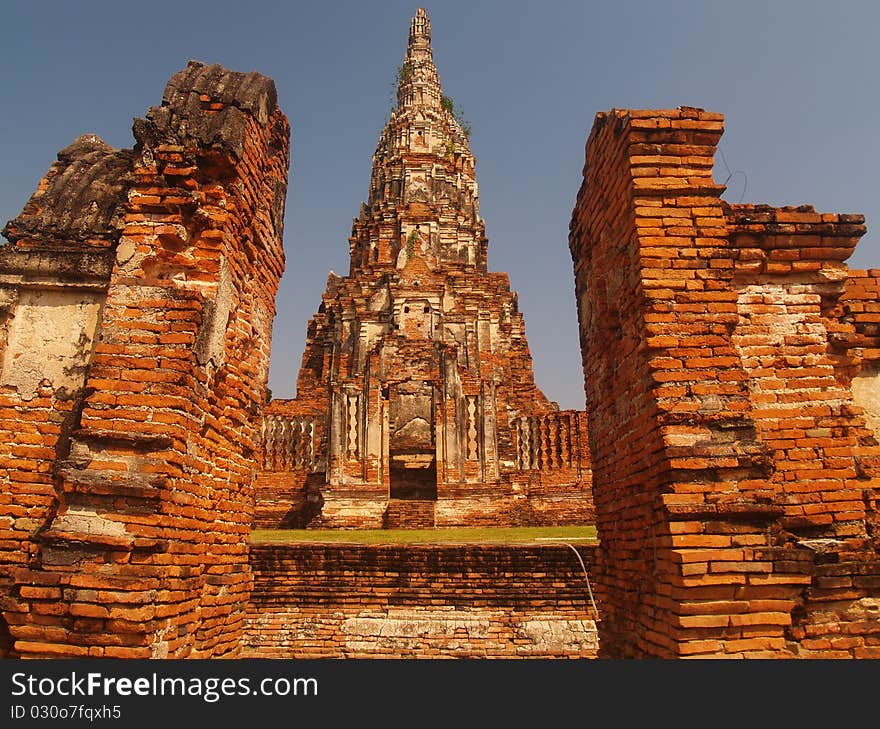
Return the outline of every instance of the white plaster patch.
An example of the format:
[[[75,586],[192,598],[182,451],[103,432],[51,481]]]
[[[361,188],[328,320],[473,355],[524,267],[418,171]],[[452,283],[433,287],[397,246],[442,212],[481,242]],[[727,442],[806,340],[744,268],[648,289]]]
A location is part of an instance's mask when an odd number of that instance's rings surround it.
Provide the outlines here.
[[[676,447],[691,447],[703,442],[707,442],[711,440],[712,434],[708,429],[701,429],[700,432],[668,432],[663,435],[664,442],[667,446]]]
[[[436,642],[439,638],[452,650],[492,640],[500,615],[492,611],[481,610],[463,611],[450,608],[390,611],[386,614],[364,614],[346,619],[340,628],[347,637],[346,646],[349,650],[396,652],[419,650],[428,642]],[[556,653],[587,653],[598,649],[599,641],[595,621],[587,619],[573,619],[535,617],[523,619],[515,628],[517,643],[516,652],[522,655]]]
[[[46,379],[55,390],[63,387],[73,391],[84,386],[87,365],[90,361],[103,295],[90,292],[30,290],[21,290],[9,328],[8,343],[4,354],[0,384],[14,387],[25,401],[36,397],[39,384]]]
[[[848,619],[857,620],[869,620],[880,621],[880,599],[871,597],[867,597],[853,601],[844,614]]]
[[[851,384],[854,401],[865,410],[865,417],[868,425],[873,431],[875,436],[880,440],[880,366],[866,367],[859,375],[853,379]]]
[[[365,652],[376,651],[394,653],[409,651],[417,651],[430,641],[442,640],[450,648],[454,648],[460,643],[466,643],[471,640],[484,641],[489,637],[491,616],[446,609],[429,610],[395,611],[386,614],[362,615],[346,619],[341,626],[341,631],[346,637],[346,647],[350,650]]]
[[[599,646],[598,634],[595,621],[591,620],[547,619],[534,619],[525,621],[520,625],[517,632],[518,637],[526,639],[527,643],[519,648],[524,652],[553,652],[597,650]]]
[[[210,362],[215,371],[223,365],[225,358],[225,351],[226,335],[232,308],[233,290],[232,279],[227,262],[224,256],[221,260],[219,279],[214,298],[205,304],[204,314],[205,318],[200,328],[194,345],[197,361],[202,365],[206,365]]]
[[[375,345],[381,338],[386,330],[386,325],[382,323],[366,322],[362,322],[360,326],[360,339],[362,343],[358,350],[359,354],[359,361],[363,364],[366,358],[368,352],[372,351]]]
[[[65,513],[56,517],[51,525],[54,530],[87,534],[118,537],[127,536],[125,525],[121,522],[110,520],[91,509],[70,507]]]
[[[437,636],[452,637],[458,630],[462,631],[470,638],[487,638],[489,631],[490,621],[487,616],[476,616],[462,613],[453,609],[446,610],[414,611],[408,613],[393,613],[386,616],[355,617],[345,620],[342,626],[342,632],[353,637],[397,639],[422,638],[429,636]]]
[[[137,251],[137,245],[131,238],[123,237],[117,246],[116,253],[116,261],[119,266],[126,270],[131,270],[137,267],[144,258],[144,254],[139,255],[135,260],[135,255]]]

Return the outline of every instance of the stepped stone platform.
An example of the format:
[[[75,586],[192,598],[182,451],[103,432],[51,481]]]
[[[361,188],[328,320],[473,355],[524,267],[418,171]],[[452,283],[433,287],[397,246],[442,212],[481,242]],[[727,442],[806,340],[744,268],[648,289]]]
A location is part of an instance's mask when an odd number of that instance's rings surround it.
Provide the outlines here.
[[[435,527],[435,502],[430,500],[398,499],[389,499],[383,519],[383,527],[390,529],[428,529]]]

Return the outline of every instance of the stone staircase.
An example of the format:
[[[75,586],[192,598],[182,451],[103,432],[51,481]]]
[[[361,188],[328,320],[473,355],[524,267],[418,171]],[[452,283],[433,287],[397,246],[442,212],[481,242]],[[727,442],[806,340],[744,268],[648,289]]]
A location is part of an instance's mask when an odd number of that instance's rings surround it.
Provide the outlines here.
[[[383,528],[390,529],[416,529],[435,528],[435,500],[397,499],[391,498],[388,503],[383,519]]]

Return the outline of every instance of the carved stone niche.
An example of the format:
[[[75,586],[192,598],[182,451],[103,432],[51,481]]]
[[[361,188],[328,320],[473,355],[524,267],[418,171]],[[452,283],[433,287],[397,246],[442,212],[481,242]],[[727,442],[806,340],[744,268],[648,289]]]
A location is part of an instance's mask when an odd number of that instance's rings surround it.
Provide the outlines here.
[[[390,494],[392,498],[432,500],[437,498],[437,475],[434,418],[434,388],[430,382],[409,381],[389,387],[389,460]]]

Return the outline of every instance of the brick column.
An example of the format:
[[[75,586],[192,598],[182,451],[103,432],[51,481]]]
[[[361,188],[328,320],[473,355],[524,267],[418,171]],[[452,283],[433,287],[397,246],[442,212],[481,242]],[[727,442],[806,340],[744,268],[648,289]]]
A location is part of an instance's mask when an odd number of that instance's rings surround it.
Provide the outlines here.
[[[768,424],[780,414],[766,411],[760,381],[765,357],[791,368],[775,386],[798,393],[788,401],[811,416],[853,419],[805,427],[803,438],[821,438],[822,427],[852,427],[841,441],[800,443],[818,462],[826,497],[850,505],[876,487],[869,469],[858,474],[853,462],[856,447],[869,459],[871,444],[853,439],[865,422],[829,366],[822,373],[827,382],[816,382],[813,359],[828,340],[820,304],[841,293],[843,277],[835,274],[844,255],[820,255],[828,247],[849,254],[862,231],[861,219],[834,216],[809,239],[765,239],[767,264],[739,237],[740,227],[712,178],[713,156],[724,125],[721,115],[685,108],[669,111],[614,111],[598,116],[587,145],[584,179],[572,217],[570,243],[574,263],[599,535],[602,543],[597,563],[603,654],[622,657],[722,654],[732,656],[796,655],[803,651],[796,623],[811,595],[818,550],[868,548],[863,557],[876,560],[875,546],[865,542],[867,512],[849,509],[839,519],[807,505],[827,498],[792,487],[783,443],[767,433],[785,434],[785,424]],[[784,312],[758,310],[770,275],[818,276],[826,287],[817,297],[798,290],[802,279],[786,279],[795,288],[792,315],[785,323],[794,330],[770,334],[758,317]],[[835,446],[848,450],[849,468],[836,461]],[[816,308],[809,316],[796,308],[808,304]],[[831,399],[825,394],[831,384],[839,391]],[[795,259],[817,263],[795,266]]]
[[[71,431],[67,450],[48,465],[54,473],[56,501],[45,523],[31,538],[37,547],[27,567],[17,570],[5,612],[17,655],[24,656],[205,657],[236,654],[251,582],[247,559],[259,425],[265,396],[275,292],[284,266],[281,238],[288,163],[289,126],[277,106],[273,81],[255,73],[241,74],[194,62],[170,80],[161,106],[150,110],[145,120],[136,120],[131,182],[121,203],[124,216],[76,424]]]

